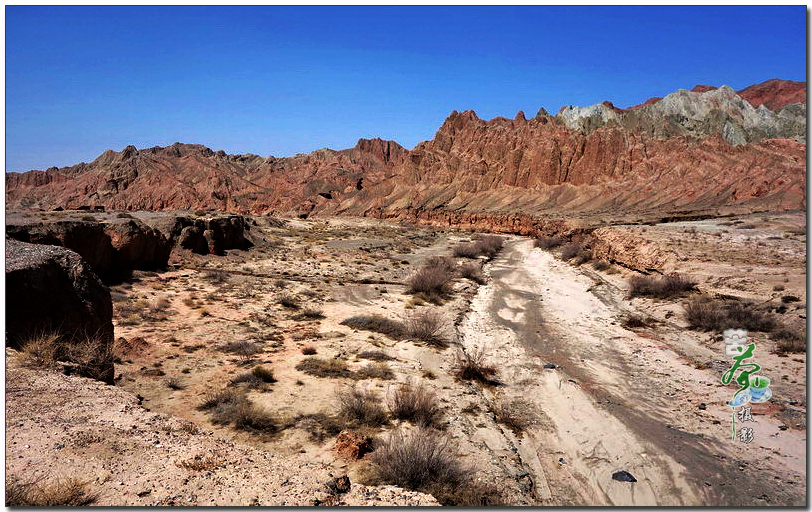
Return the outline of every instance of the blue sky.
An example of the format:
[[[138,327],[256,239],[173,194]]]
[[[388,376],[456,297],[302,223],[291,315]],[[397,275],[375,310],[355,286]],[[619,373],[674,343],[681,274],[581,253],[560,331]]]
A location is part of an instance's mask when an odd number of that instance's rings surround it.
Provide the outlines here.
[[[787,7],[252,7],[6,7],[6,170],[20,171],[89,162],[106,149],[120,150],[130,143],[141,148],[187,141],[230,153],[288,156],[325,147],[344,150],[362,137],[391,138],[409,149],[432,137],[450,111],[474,109],[481,118],[512,117],[521,109],[531,118],[542,107],[555,114],[562,105],[588,105],[608,100],[623,108],[697,84],[728,85],[737,89],[772,78],[806,80],[806,5]]]

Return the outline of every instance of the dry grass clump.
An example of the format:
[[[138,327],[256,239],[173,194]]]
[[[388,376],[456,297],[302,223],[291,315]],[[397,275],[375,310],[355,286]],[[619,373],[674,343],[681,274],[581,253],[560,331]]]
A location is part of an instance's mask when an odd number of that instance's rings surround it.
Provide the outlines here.
[[[426,300],[436,303],[440,302],[448,293],[448,286],[453,277],[453,273],[443,267],[435,266],[434,267],[424,266],[409,278],[407,292],[411,294],[421,294]]]
[[[203,471],[209,471],[218,467],[221,463],[215,458],[210,456],[204,458],[200,454],[191,459],[176,462],[177,466],[187,470],[200,472]]]
[[[650,326],[652,319],[632,314],[626,317],[621,324],[624,328],[629,329],[645,328]]]
[[[438,268],[444,270],[449,273],[452,273],[456,270],[457,266],[456,262],[453,258],[445,256],[433,256],[426,259],[423,264],[423,268]]]
[[[315,346],[311,345],[307,345],[303,347],[302,346],[301,353],[304,355],[313,355],[317,354],[317,350]]]
[[[695,289],[696,282],[685,276],[678,274],[671,274],[659,277],[653,276],[633,276],[629,281],[630,288],[629,293],[629,297],[646,296],[660,298],[668,298],[677,297]]]
[[[308,319],[320,319],[325,318],[325,316],[322,309],[317,307],[307,307],[302,311],[301,316]]]
[[[351,378],[355,375],[348,367],[346,362],[340,359],[325,359],[314,357],[309,357],[304,359],[295,366],[295,369],[311,376],[331,378],[340,378],[344,377]]]
[[[290,294],[286,293],[278,296],[277,302],[284,307],[291,309],[299,309],[300,306],[298,300]]]
[[[273,383],[277,381],[274,376],[272,370],[261,365],[253,368],[251,372],[252,375],[260,380],[265,383]]]
[[[478,284],[485,284],[486,280],[480,265],[475,262],[471,262],[463,265],[459,267],[458,272],[461,277],[466,278]]]
[[[458,379],[466,381],[475,381],[485,385],[499,385],[498,381],[491,379],[498,373],[495,367],[485,363],[486,350],[483,346],[482,348],[469,352],[458,351],[455,357],[455,373]]]
[[[368,379],[375,378],[385,380],[389,380],[394,379],[395,375],[385,362],[375,362],[362,367],[355,372],[355,378],[360,379]]]
[[[245,360],[249,360],[254,355],[263,351],[262,347],[256,343],[248,341],[231,341],[220,345],[216,348],[221,351],[235,354],[241,357]]]
[[[210,411],[212,424],[225,425],[233,424],[234,429],[268,433],[276,433],[279,429],[276,420],[268,412],[252,403],[242,391],[227,388],[218,392],[207,395],[203,402],[198,408]]]
[[[806,333],[791,330],[785,327],[783,327],[771,334],[772,339],[777,342],[775,352],[780,354],[791,353],[804,353],[807,351],[806,338]]]
[[[455,257],[461,257],[474,259],[484,255],[491,260],[503,247],[504,241],[501,237],[490,235],[472,243],[459,244],[453,248],[452,252]]]
[[[560,256],[562,260],[567,261],[573,258],[582,256],[584,254],[584,250],[580,244],[572,242],[563,246],[561,250]]]
[[[391,433],[386,439],[376,441],[376,448],[371,457],[373,478],[376,483],[396,485],[403,488],[432,494],[443,506],[498,506],[504,504],[496,487],[479,483],[473,479],[473,472],[462,465],[456,449],[451,445],[449,438],[432,429],[418,428],[409,433],[405,433],[399,430]]]
[[[51,368],[55,367],[58,361],[70,363],[79,375],[99,380],[107,380],[116,358],[114,343],[110,343],[102,334],[84,335],[77,338],[70,339],[55,331],[44,331],[33,335],[21,343],[21,351],[24,364],[33,367]]]
[[[534,239],[534,247],[548,250],[553,249],[558,247],[562,244],[562,240],[556,236],[546,236]]]
[[[732,302],[704,297],[697,297],[684,306],[686,319],[689,323],[690,328],[697,330],[721,332],[730,328],[745,329],[749,331],[771,332],[777,326],[774,316],[767,312],[757,309],[753,304],[742,304],[738,302]]]
[[[357,315],[343,320],[340,324],[350,327],[354,329],[370,331],[384,334],[393,338],[399,338],[403,336],[404,332],[404,327],[402,322],[395,320],[377,314],[375,315]]]
[[[68,507],[87,506],[92,504],[98,500],[100,493],[89,490],[89,483],[76,478],[70,478],[49,483],[43,483],[41,479],[30,482],[23,482],[12,476],[6,476],[6,507]]]
[[[781,302],[785,304],[795,302],[799,302],[800,300],[797,296],[791,295],[786,295],[781,297]]]
[[[598,271],[604,271],[609,269],[613,266],[612,265],[604,260],[596,260],[592,265],[593,268]]]
[[[416,425],[424,427],[439,427],[442,415],[436,395],[428,388],[422,385],[402,384],[396,388],[389,398],[387,405],[392,416],[397,419],[408,421]]]
[[[449,323],[445,316],[440,311],[424,308],[424,309],[414,312],[405,319],[403,323],[403,327],[405,335],[432,346],[444,348],[448,346],[448,341],[445,334],[448,328]]]
[[[174,390],[183,390],[185,387],[181,380],[177,377],[171,377],[168,379],[166,379],[165,383],[168,388]]]
[[[396,358],[389,355],[382,351],[378,350],[367,350],[359,353],[357,355],[358,358],[366,359],[376,361],[383,361],[396,360]]]
[[[524,406],[515,402],[511,403],[504,401],[500,401],[489,404],[488,408],[494,415],[496,421],[501,424],[509,428],[515,434],[519,436],[529,427],[532,422],[527,413]]]
[[[202,279],[212,284],[222,284],[228,282],[230,276],[226,271],[220,270],[211,269],[209,270],[205,270],[202,274]]]
[[[337,399],[339,410],[339,416],[345,420],[347,424],[355,426],[359,425],[371,427],[378,427],[388,422],[388,417],[386,412],[380,404],[380,399],[375,393],[363,390],[357,386],[353,386],[340,390],[337,394]]]

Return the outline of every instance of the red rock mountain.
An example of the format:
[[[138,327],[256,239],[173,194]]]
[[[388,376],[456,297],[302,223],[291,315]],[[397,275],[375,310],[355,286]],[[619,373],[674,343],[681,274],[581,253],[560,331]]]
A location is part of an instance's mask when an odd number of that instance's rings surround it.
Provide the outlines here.
[[[244,213],[335,214],[417,219],[442,224],[458,224],[516,232],[533,231],[528,226],[539,219],[557,215],[601,217],[630,215],[765,209],[805,208],[806,151],[805,138],[805,104],[782,117],[755,113],[734,91],[703,87],[694,92],[685,91],[636,110],[632,118],[605,104],[582,109],[567,107],[554,117],[543,111],[529,121],[521,112],[513,119],[480,120],[473,111],[452,113],[433,138],[408,151],[392,141],[361,139],[354,148],[341,151],[325,149],[289,158],[229,155],[198,145],[177,144],[140,150],[130,146],[119,152],[107,151],[91,163],[6,176],[6,208],[74,208],[96,205],[125,210],[212,209]],[[797,88],[782,82],[745,89],[750,95],[773,105],[799,98]],[[795,138],[769,138],[769,133],[793,133]],[[664,130],[675,118],[675,111],[684,120]],[[762,118],[772,124],[755,126]],[[691,120],[692,112],[705,116]]]

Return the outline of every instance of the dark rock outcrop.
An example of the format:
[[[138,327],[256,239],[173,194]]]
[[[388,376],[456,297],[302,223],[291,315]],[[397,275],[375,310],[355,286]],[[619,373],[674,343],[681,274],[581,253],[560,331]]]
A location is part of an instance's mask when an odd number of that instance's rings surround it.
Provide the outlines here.
[[[66,343],[80,343],[88,337],[93,337],[104,346],[113,346],[112,302],[109,291],[91,270],[89,265],[76,253],[63,247],[25,243],[6,238],[6,339],[9,346],[17,348],[30,336],[50,332],[59,332]],[[111,384],[113,377],[113,363],[109,360],[104,368],[99,369],[100,379]]]
[[[115,219],[103,222],[76,220],[55,220],[32,223],[17,223],[9,222],[6,227],[7,236],[23,242],[63,246],[72,250],[81,255],[97,275],[107,282],[113,282],[129,275],[132,270],[155,270],[166,266],[172,246],[163,234],[157,230],[135,219]]]

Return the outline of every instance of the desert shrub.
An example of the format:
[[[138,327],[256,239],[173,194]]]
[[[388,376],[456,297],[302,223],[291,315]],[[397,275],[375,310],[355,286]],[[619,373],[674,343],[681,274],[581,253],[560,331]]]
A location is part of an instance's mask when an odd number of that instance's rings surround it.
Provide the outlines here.
[[[6,476],[6,507],[66,507],[87,506],[97,501],[100,493],[89,490],[89,483],[76,478],[70,478],[49,483],[43,483],[41,479],[30,482],[22,482],[18,478]]]
[[[514,434],[519,435],[530,426],[531,421],[524,407],[520,404],[503,401],[490,403],[488,408],[494,415],[496,421],[512,430]]]
[[[697,283],[688,278],[677,273],[658,277],[654,276],[633,276],[629,281],[630,288],[629,293],[629,297],[646,296],[660,298],[667,298],[676,297],[694,289]]]
[[[455,449],[451,446],[449,438],[431,429],[419,428],[406,434],[399,430],[391,433],[386,439],[378,441],[371,458],[379,478],[385,483],[411,490],[422,490],[432,485],[444,484],[457,487],[469,478],[470,471],[463,467]]]
[[[560,255],[562,260],[567,261],[573,258],[582,256],[584,252],[582,247],[580,244],[573,242],[567,244],[562,247]]]
[[[786,295],[781,297],[781,302],[787,304],[785,303],[799,302],[800,300],[797,296],[791,295]]]
[[[307,345],[303,347],[302,346],[301,353],[304,355],[313,355],[317,354],[317,349],[312,345]]]
[[[340,324],[350,327],[354,329],[370,331],[384,334],[393,338],[398,338],[403,336],[404,332],[404,327],[402,322],[379,315],[357,315],[343,320]]]
[[[457,267],[456,263],[454,259],[446,256],[433,256],[426,259],[423,264],[423,268],[436,268],[441,269],[449,273],[453,273]]]
[[[268,433],[272,433],[278,431],[277,421],[264,409],[253,404],[244,393],[235,389],[227,388],[220,391],[207,395],[204,400],[198,408],[202,410],[208,410],[211,414],[211,422],[218,425],[227,425],[232,424],[236,430],[249,430]]]
[[[355,378],[362,379],[366,379],[375,378],[385,380],[390,380],[394,378],[394,374],[385,362],[374,362],[376,363],[371,363],[357,370],[356,373]]]
[[[191,459],[183,461],[178,461],[176,464],[177,466],[187,470],[200,472],[201,471],[209,471],[215,468],[221,464],[215,457],[203,457],[199,455]]]
[[[256,366],[251,370],[252,375],[260,380],[265,383],[272,383],[276,382],[276,380],[271,369],[269,369],[263,366]]]
[[[65,347],[58,332],[47,332],[43,331],[33,335],[22,342],[20,350],[22,354],[24,363],[29,366],[36,367],[51,367],[55,365],[58,360],[65,357]]]
[[[622,326],[627,329],[631,329],[644,328],[650,326],[651,319],[642,317],[637,315],[629,315],[622,321]]]
[[[386,412],[380,404],[379,397],[374,393],[363,390],[356,386],[343,389],[337,393],[337,399],[339,411],[339,415],[350,425],[362,425],[372,427],[377,427],[386,423],[388,419]]]
[[[609,269],[612,265],[604,260],[596,260],[592,265],[595,270],[600,271],[604,271]]]
[[[483,346],[482,348],[468,352],[458,351],[455,357],[455,373],[458,379],[466,381],[476,381],[486,385],[495,385],[499,382],[491,378],[497,374],[496,368],[490,365],[485,363],[486,350]]]
[[[241,357],[245,360],[249,360],[254,355],[263,351],[260,345],[256,343],[248,341],[231,341],[220,345],[216,348],[224,352],[232,353]]]
[[[346,421],[337,416],[329,415],[322,413],[312,413],[314,414],[299,415],[294,420],[296,426],[305,430],[309,435],[310,440],[314,442],[321,443],[329,437],[334,437],[347,427]]]
[[[304,318],[315,319],[320,319],[325,318],[325,316],[322,309],[315,307],[308,307],[303,310],[301,314]]]
[[[132,215],[125,212],[120,212],[116,214],[117,219],[118,218],[123,218],[130,219],[134,218]]]
[[[468,279],[479,284],[484,284],[486,281],[484,274],[482,272],[480,265],[475,262],[465,264],[459,267],[458,271],[460,276]]]
[[[81,220],[89,222],[98,222],[98,218],[97,220],[93,215],[85,215],[81,217]]]
[[[419,426],[438,428],[442,414],[435,394],[426,387],[420,385],[404,384],[397,387],[388,399],[388,407],[392,416],[397,419],[408,421]]]
[[[206,216],[207,214],[207,212],[203,210],[196,210],[194,213],[195,215],[199,217]]]
[[[358,358],[366,359],[376,361],[382,361],[397,360],[393,357],[380,350],[367,350],[359,353],[357,355]]]
[[[771,334],[771,338],[778,343],[777,344],[775,352],[780,354],[787,353],[805,353],[807,349],[806,342],[806,333],[802,332],[794,331],[784,327],[777,330]]]
[[[562,243],[562,241],[559,237],[555,236],[548,236],[544,237],[539,237],[534,240],[534,246],[538,248],[547,249],[547,250],[559,247]]]
[[[199,410],[211,410],[223,404],[237,401],[244,395],[235,389],[226,388],[219,391],[209,393],[205,396],[203,401],[198,407]]]
[[[226,283],[229,279],[229,274],[222,270],[209,269],[211,270],[205,270],[202,275],[203,280],[213,284],[221,284]]]
[[[79,375],[99,380],[106,380],[116,358],[114,343],[102,334],[84,335],[71,339],[64,337],[58,333],[45,331],[34,335],[21,343],[21,350],[24,364],[35,367],[54,367],[59,360],[75,365],[75,370]]]
[[[299,304],[296,298],[289,294],[285,293],[280,295],[277,302],[284,307],[291,309],[299,309]]]
[[[250,389],[260,389],[264,387],[264,382],[259,378],[254,375],[250,372],[244,372],[232,378],[230,382],[231,385],[245,384]]]
[[[178,377],[171,377],[165,381],[166,386],[170,389],[175,390],[181,390],[185,387],[182,382]]]
[[[448,286],[452,279],[453,274],[441,267],[422,267],[407,282],[408,286],[407,293],[416,294],[422,294],[429,300],[437,302],[448,293]]]
[[[456,257],[469,258],[473,259],[479,257],[480,253],[476,243],[464,243],[456,245],[453,249],[452,254]]]
[[[485,237],[477,242],[476,243],[480,254],[484,255],[489,259],[493,258],[500,251],[501,251],[504,245],[504,241],[502,237],[491,235]]]
[[[775,318],[769,313],[758,309],[751,304],[731,303],[721,300],[712,299],[705,297],[698,297],[684,306],[686,319],[691,329],[720,332],[730,328],[738,328],[752,331],[771,332],[776,326]]]
[[[757,226],[754,224],[743,224],[736,227],[739,229],[748,229],[746,230],[756,229]]]
[[[405,334],[414,339],[436,347],[446,347],[448,342],[445,336],[445,332],[448,326],[448,321],[440,311],[425,308],[410,315],[403,322],[404,330]]]
[[[781,285],[776,285],[773,287],[773,291],[783,291],[785,290],[785,286]]]
[[[339,359],[325,359],[314,357],[309,357],[304,359],[295,366],[295,369],[312,376],[321,377],[337,378],[346,377],[350,378],[354,376],[353,372],[349,370],[346,362]]]

